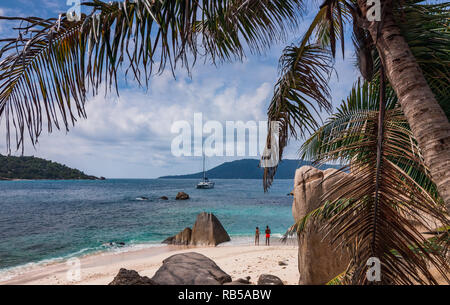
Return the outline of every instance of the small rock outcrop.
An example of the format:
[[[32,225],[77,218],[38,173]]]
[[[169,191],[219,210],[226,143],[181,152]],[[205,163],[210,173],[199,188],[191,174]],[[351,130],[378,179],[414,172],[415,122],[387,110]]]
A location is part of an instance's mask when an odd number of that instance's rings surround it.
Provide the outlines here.
[[[262,274],[258,279],[258,280],[257,284],[260,285],[284,285],[284,284],[281,279],[276,276],[268,274]]]
[[[179,192],[176,196],[176,200],[185,200],[189,199],[189,195],[184,192]]]
[[[188,252],[190,253],[177,254],[165,259],[162,266],[158,270],[152,278],[153,281],[161,285],[219,285],[230,282],[232,281],[231,276],[218,267],[216,263],[204,255],[194,252]]]
[[[187,227],[182,231],[174,236],[172,236],[163,241],[163,243],[177,245],[189,245],[191,238],[192,231],[191,228]]]
[[[109,283],[109,285],[156,285],[156,283],[151,279],[145,276],[140,276],[137,272],[133,270],[129,270],[122,268],[121,268],[119,272],[115,277],[112,282]]]
[[[179,233],[164,240],[163,243],[177,245],[204,245],[215,246],[226,241],[230,241],[230,237],[218,219],[214,214],[210,213],[203,212],[203,213],[198,214],[196,221],[192,229],[188,227]]]
[[[162,200],[166,200],[170,199],[166,196],[163,196],[159,198]]]
[[[214,214],[210,213],[203,212],[198,215],[195,223],[192,229],[192,232],[190,244],[195,245],[211,245],[215,246],[221,243],[225,242],[230,241],[230,237],[220,222]]]
[[[298,243],[298,267],[300,275],[299,284],[304,285],[319,285],[324,284],[345,270],[349,261],[348,255],[341,251],[337,251],[329,242],[319,230],[315,228],[313,223],[308,223],[304,233],[299,236]],[[349,174],[333,169],[327,169],[323,171],[310,166],[304,166],[296,170],[294,185],[294,199],[292,209],[293,216],[296,222],[321,205],[321,201],[322,195],[326,193],[344,177]]]

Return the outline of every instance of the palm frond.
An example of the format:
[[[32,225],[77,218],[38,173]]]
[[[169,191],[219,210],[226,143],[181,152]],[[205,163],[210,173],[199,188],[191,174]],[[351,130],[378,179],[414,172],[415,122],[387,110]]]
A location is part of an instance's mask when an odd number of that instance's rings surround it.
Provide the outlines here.
[[[450,81],[450,34],[448,21],[450,18],[450,3],[448,2],[431,4],[415,0],[409,0],[402,3],[394,12],[396,21],[400,29],[424,75],[428,84],[435,95],[437,100],[449,119],[450,119],[450,88],[448,85]]]
[[[365,80],[370,82],[374,75],[375,70],[373,53],[376,53],[375,45],[373,43],[371,36],[368,31],[361,27],[356,19],[353,19],[353,32],[352,39],[355,50],[355,54],[357,59],[357,66],[361,74]]]
[[[360,141],[360,136],[349,133],[347,137],[342,135],[346,130],[350,130],[364,126],[367,122],[360,119],[367,117],[367,113],[371,111],[376,111],[379,107],[379,85],[377,81],[370,83],[358,80],[353,87],[346,101],[342,101],[335,114],[332,115],[323,126],[318,129],[305,141],[300,150],[301,158],[311,160],[319,160],[323,155],[327,155],[338,147],[343,146],[349,146]],[[385,100],[387,109],[392,109],[396,106],[397,100],[395,94],[391,88],[387,88]],[[339,155],[344,158],[338,161],[347,165],[358,151],[355,149],[346,156]]]
[[[320,118],[320,111],[324,110],[331,111],[330,95],[328,83],[328,80],[332,71],[332,60],[330,52],[318,45],[309,45],[297,47],[294,45],[285,48],[279,64],[281,76],[275,87],[274,94],[268,112],[268,118],[269,122],[277,120],[280,124],[278,149],[280,160],[289,136],[297,137],[299,132],[302,136],[318,127],[317,118]],[[264,189],[267,190],[270,186],[273,180],[277,167],[266,167],[264,171]]]
[[[351,198],[351,204],[345,207],[328,221],[324,228],[333,243],[341,241],[347,245],[358,249],[357,254],[352,264],[352,284],[367,284],[365,264],[370,257],[378,257],[381,262],[382,282],[388,284],[437,283],[428,269],[428,264],[434,265],[447,281],[448,264],[445,257],[434,253],[425,239],[416,228],[415,224],[419,223],[424,227],[430,228],[425,218],[431,218],[443,224],[448,223],[443,205],[414,181],[411,177],[392,161],[401,155],[425,170],[420,155],[410,149],[412,135],[408,129],[403,128],[406,120],[398,109],[386,111],[386,119],[383,125],[383,146],[380,168],[377,167],[377,112],[368,112],[362,127],[345,131],[345,138],[352,134],[362,136],[361,140],[353,145],[337,147],[321,158],[332,159],[340,155],[347,157],[357,146],[358,152],[351,161],[351,174],[344,178],[324,196],[323,201],[332,197],[331,202]],[[412,251],[411,245],[417,248],[421,251]],[[380,179],[377,181],[378,169]]]
[[[348,275],[348,273],[344,271],[345,272],[343,272],[339,274],[335,277],[326,283],[326,285],[342,285],[344,281]]]
[[[34,145],[42,131],[42,124],[47,123],[49,132],[54,127],[64,126],[67,130],[80,117],[86,117],[85,108],[87,93],[91,90],[95,96],[103,82],[109,90],[118,83],[117,76],[120,67],[126,63],[126,76],[129,72],[139,84],[147,84],[157,62],[157,72],[161,73],[168,65],[173,73],[178,63],[189,69],[199,55],[213,62],[234,59],[242,59],[246,45],[253,52],[261,52],[277,39],[282,39],[288,29],[295,27],[302,10],[302,0],[240,0],[170,1],[138,0],[107,3],[97,0],[82,3],[92,10],[90,14],[81,16],[80,21],[72,22],[64,13],[57,18],[45,19],[34,17],[0,17],[4,20],[13,20],[21,23],[16,37],[0,40],[0,119],[4,118],[7,132],[7,143],[9,149],[11,128],[15,130],[17,148],[22,147],[26,129]]]
[[[345,52],[345,25],[350,21],[352,16],[351,7],[346,0],[325,0],[320,7],[320,10],[325,10],[323,17],[317,27],[317,33],[316,31],[317,40],[322,46],[331,48],[332,55],[335,57],[336,49],[336,43],[338,39],[340,40],[343,59]]]
[[[317,208],[308,213],[304,216],[299,219],[296,223],[289,227],[287,231],[282,235],[281,242],[286,243],[289,238],[305,233],[307,228],[317,228],[324,224],[328,220],[333,216],[337,214],[341,210],[350,204],[349,200],[343,200],[341,201],[333,202],[327,201]],[[309,226],[307,225],[312,224]]]
[[[307,223],[312,222],[326,233],[325,237],[339,247],[344,246],[353,254],[350,267],[344,279],[345,283],[362,284],[368,283],[365,276],[365,263],[369,257],[378,257],[382,263],[383,282],[392,284],[437,283],[428,270],[429,264],[435,265],[447,280],[448,265],[445,255],[446,241],[428,242],[417,228],[431,228],[435,223],[449,225],[444,206],[437,193],[406,120],[397,105],[397,99],[391,88],[386,87],[386,115],[382,129],[383,133],[381,137],[377,134],[379,130],[379,115],[380,99],[379,80],[375,79],[372,83],[358,81],[347,99],[330,119],[308,139],[302,147],[303,157],[311,158],[320,164],[339,160],[345,162],[351,170],[349,174],[322,196],[323,205],[308,214],[291,227],[290,234],[301,234]],[[382,139],[381,146],[378,139]]]

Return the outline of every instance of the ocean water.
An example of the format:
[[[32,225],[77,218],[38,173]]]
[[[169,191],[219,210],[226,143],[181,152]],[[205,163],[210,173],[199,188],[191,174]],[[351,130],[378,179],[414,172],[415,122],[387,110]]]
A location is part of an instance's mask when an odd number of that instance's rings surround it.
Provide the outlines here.
[[[292,190],[293,180],[276,180],[268,193],[263,192],[261,180],[215,180],[216,184],[215,188],[210,190],[195,190],[196,180],[160,179],[113,179],[102,181],[0,181],[0,274],[20,266],[83,255],[99,251],[125,251],[130,248],[154,246],[160,246],[162,240],[194,224],[197,214],[204,211],[215,213],[231,237],[231,243],[250,242],[256,226],[263,227],[269,225],[275,236],[281,236],[293,222],[291,210],[292,197],[286,195]],[[175,197],[178,191],[183,191],[189,194],[192,199],[185,201],[176,201]],[[126,246],[120,249],[107,245],[111,242],[124,242]],[[149,197],[149,200],[137,200],[139,196]],[[162,196],[170,197],[167,201],[158,199]]]

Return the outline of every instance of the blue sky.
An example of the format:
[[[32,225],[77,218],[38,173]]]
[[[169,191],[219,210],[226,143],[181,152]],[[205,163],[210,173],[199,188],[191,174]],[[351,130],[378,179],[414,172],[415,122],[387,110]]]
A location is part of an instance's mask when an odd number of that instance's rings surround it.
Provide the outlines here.
[[[148,90],[139,87],[131,80],[126,84],[121,85],[120,96],[102,94],[89,100],[87,107],[87,120],[82,119],[67,133],[63,131],[55,131],[51,134],[43,133],[36,148],[26,145],[25,155],[32,155],[56,161],[82,170],[90,174],[112,178],[152,178],[164,175],[189,173],[201,170],[201,163],[198,157],[174,157],[171,153],[171,142],[175,135],[170,132],[172,122],[179,120],[193,121],[194,112],[202,112],[204,120],[233,121],[266,120],[266,113],[278,75],[277,68],[278,60],[284,46],[298,39],[309,24],[312,15],[308,15],[296,32],[291,35],[292,39],[275,45],[262,56],[248,56],[244,61],[224,64],[217,67],[199,61],[193,70],[191,78],[183,71],[178,71],[176,80],[169,72],[152,78]],[[52,17],[69,8],[65,0],[21,0],[9,1],[1,0],[0,5],[0,15],[33,15],[43,17]],[[353,49],[349,39],[346,43],[346,58],[344,62],[339,49],[335,65],[338,75],[334,75],[330,82],[334,108],[345,98],[359,74],[354,67]],[[287,148],[285,157],[296,158],[301,141],[292,141]],[[11,24],[0,21],[0,38],[12,36]],[[239,158],[237,157],[215,157],[208,159],[208,167]],[[0,153],[6,153],[4,133],[4,123],[0,131]]]

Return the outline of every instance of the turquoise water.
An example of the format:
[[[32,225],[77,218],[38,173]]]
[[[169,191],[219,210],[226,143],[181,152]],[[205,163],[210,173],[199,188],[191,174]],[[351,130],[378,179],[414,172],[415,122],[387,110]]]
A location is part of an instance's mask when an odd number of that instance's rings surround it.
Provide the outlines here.
[[[167,237],[176,233],[188,226],[192,226],[198,213],[205,211],[214,213],[222,223],[234,242],[250,241],[256,226],[263,227],[269,224],[274,234],[282,234],[293,222],[291,211],[292,197],[286,195],[292,190],[293,180],[277,180],[267,194],[262,191],[262,180],[215,180],[216,188],[209,190],[195,190],[196,180],[158,179],[139,180],[127,179],[113,179],[104,181],[0,181],[0,270],[31,263],[86,254],[97,251],[110,251],[109,242],[124,242],[127,247],[143,245],[156,246]],[[192,199],[185,201],[176,201],[175,197],[178,191],[183,191],[189,194]],[[150,200],[136,200],[140,196],[148,197]],[[160,200],[161,195],[169,197],[168,201]]]

